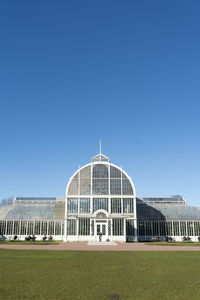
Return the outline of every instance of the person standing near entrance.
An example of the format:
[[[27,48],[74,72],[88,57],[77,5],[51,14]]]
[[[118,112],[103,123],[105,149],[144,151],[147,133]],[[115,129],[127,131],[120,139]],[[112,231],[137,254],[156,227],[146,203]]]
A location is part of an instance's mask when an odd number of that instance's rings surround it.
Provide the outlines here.
[[[102,233],[101,232],[97,233],[99,234],[99,242],[101,242],[102,238]]]

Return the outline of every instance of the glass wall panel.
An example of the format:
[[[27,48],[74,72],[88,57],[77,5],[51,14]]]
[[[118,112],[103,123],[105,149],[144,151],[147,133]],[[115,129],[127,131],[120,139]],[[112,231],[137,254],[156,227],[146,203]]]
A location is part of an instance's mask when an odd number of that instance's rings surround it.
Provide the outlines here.
[[[96,164],[98,165],[94,165],[93,170],[93,178],[108,178],[108,166],[103,164]]]
[[[63,236],[64,234],[64,221],[62,221],[61,224],[62,231],[61,232]]]
[[[80,213],[90,213],[90,199],[88,198],[80,198]]]
[[[67,234],[70,235],[76,235],[77,233],[77,220],[75,219],[69,219],[71,220],[67,220]]]
[[[14,229],[13,234],[15,235],[19,235],[20,225],[20,221],[14,221]]]
[[[78,185],[79,181],[79,180],[78,176],[80,175],[76,174],[78,175],[75,175],[70,184],[68,191],[68,195],[78,195],[79,191],[78,193],[79,187],[79,183]]]
[[[122,219],[113,219],[113,228],[112,226],[113,230],[113,236],[120,236],[124,235],[124,220]]]
[[[119,195],[123,194],[121,192],[121,179],[110,179],[110,194],[113,195]]]
[[[93,195],[107,195],[108,193],[108,179],[93,179]]]
[[[159,222],[152,222],[153,236],[159,236],[160,235],[159,228]]]
[[[83,195],[90,195],[91,193],[91,180],[89,179],[82,179],[80,183],[80,194]]]
[[[186,231],[186,222],[180,222],[180,227],[181,235],[183,236],[187,234]]]
[[[160,224],[160,236],[166,236],[167,235],[166,230],[166,222],[159,222]]]
[[[131,185],[129,179],[122,178],[122,187],[123,195],[133,195],[133,190]]]
[[[36,235],[40,235],[40,230],[41,226],[40,225],[40,221],[35,221],[35,227],[34,234]]]
[[[121,213],[121,198],[111,198],[111,213]]]
[[[94,212],[100,209],[104,209],[104,210],[108,211],[108,198],[93,198],[93,212]]]
[[[41,226],[41,235],[47,235],[47,222],[46,221],[42,221]]]
[[[79,221],[79,235],[90,235],[90,219],[88,218],[80,218]]]
[[[123,212],[126,213],[134,213],[134,202],[133,198],[123,198]]]
[[[81,170],[80,171],[80,194],[83,195],[90,195],[91,193],[91,166],[88,166],[86,167]]]
[[[0,222],[0,235],[5,235],[6,233],[6,221],[2,220]]]
[[[138,223],[137,221],[137,227],[138,235],[141,236],[145,236],[145,226],[143,221],[139,221]]]
[[[69,214],[72,213],[78,213],[78,198],[68,198],[67,205],[67,209]]]
[[[187,222],[187,229],[188,233],[186,233],[190,236],[193,236],[194,235],[193,228],[193,222]]]
[[[145,221],[146,229],[146,236],[152,236],[152,222],[147,221],[146,223]]]
[[[172,226],[172,222],[166,222],[167,231],[167,235],[171,236],[172,234],[173,236]]]
[[[7,235],[12,235],[13,233],[13,221],[7,221]]]
[[[110,166],[110,178],[120,178],[121,180],[122,173],[121,175],[121,170],[117,169],[116,167]]]
[[[133,220],[129,219],[131,220],[126,220],[126,236],[134,236],[134,220]]]
[[[48,226],[48,235],[54,235],[54,221],[49,221]]]
[[[21,221],[21,230],[20,235],[27,235],[27,223],[29,222],[25,221]]]
[[[200,222],[194,222],[194,232],[195,236],[199,236],[200,234]]]
[[[34,233],[34,221],[28,221],[27,234],[28,235],[33,235]]]
[[[61,221],[55,221],[55,235],[61,235]]]
[[[93,166],[93,194],[96,195],[103,195],[108,194],[108,166],[100,164]]]
[[[173,222],[174,236],[180,236],[179,227],[179,222]]]

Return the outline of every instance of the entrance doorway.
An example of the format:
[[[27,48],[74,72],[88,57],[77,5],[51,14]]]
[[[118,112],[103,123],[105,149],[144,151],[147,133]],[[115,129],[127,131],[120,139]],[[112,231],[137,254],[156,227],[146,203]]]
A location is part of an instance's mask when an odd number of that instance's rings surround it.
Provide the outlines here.
[[[95,232],[96,240],[99,241],[99,234],[101,231],[102,235],[102,241],[106,241],[107,237],[107,223],[104,221],[96,221]]]

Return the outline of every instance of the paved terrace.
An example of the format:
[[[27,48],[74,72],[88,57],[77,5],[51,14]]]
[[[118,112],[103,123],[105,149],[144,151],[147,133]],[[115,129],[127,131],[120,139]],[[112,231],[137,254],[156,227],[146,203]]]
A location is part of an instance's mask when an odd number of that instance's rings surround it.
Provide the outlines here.
[[[102,245],[101,246],[98,242],[96,245],[92,244],[92,245],[87,242],[71,242],[63,243],[63,242],[56,245],[52,244],[53,245],[36,245],[38,244],[33,245],[29,244],[25,245],[15,244],[13,241],[13,244],[0,244],[0,249],[8,249],[31,250],[56,250],[89,251],[200,251],[200,246],[165,246],[149,245],[142,243],[116,243],[116,245],[111,244],[107,243],[108,244],[102,243]]]

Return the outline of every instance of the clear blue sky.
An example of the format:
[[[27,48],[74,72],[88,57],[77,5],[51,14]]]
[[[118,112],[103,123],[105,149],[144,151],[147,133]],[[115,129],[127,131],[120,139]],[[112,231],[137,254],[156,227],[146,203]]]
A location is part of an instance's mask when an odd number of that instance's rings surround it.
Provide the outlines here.
[[[166,196],[176,194],[183,194],[189,203],[200,206],[200,13],[200,1],[162,1],[158,0],[128,1],[94,1],[51,1],[0,1],[0,198],[17,195],[26,196],[63,196],[69,178],[76,170],[78,166],[87,163],[99,150],[98,141],[102,138],[102,152],[110,157],[112,162],[123,167],[133,179],[138,196]]]

